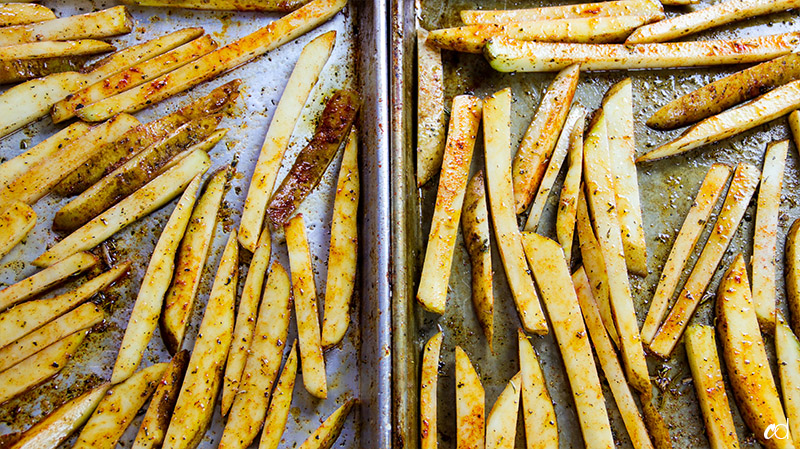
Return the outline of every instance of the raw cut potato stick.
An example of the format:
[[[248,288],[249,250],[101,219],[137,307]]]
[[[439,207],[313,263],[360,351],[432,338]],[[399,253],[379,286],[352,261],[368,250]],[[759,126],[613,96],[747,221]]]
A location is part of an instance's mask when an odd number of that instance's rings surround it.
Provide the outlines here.
[[[467,355],[461,347],[456,346],[455,353],[456,398],[457,442],[456,449],[480,449],[485,447],[485,393],[479,377]]]
[[[17,83],[54,74],[79,70],[90,57],[89,55],[53,57],[30,59],[21,59],[5,61],[0,61],[0,84],[8,84]],[[113,47],[109,47],[106,51],[113,51]]]
[[[290,264],[292,283],[292,288],[298,331],[298,337],[304,386],[309,393],[315,397],[322,399],[327,398],[327,384],[325,362],[322,350],[318,306],[315,282],[310,250],[306,234],[305,223],[302,213],[289,220],[285,228],[286,238]]]
[[[653,404],[653,396],[648,397],[640,394],[642,409],[642,413],[648,430],[649,430],[651,439],[656,449],[673,449],[672,439],[669,430],[669,428],[657,406]]]
[[[642,416],[626,380],[624,372],[601,318],[597,304],[594,299],[583,267],[579,267],[577,271],[573,273],[572,279],[580,305],[581,311],[598,359],[607,380],[633,446],[637,448],[650,448],[654,447]]]
[[[789,114],[788,120],[791,132],[792,132],[793,140],[796,146],[800,143],[800,111],[796,110]]]
[[[532,200],[545,171],[547,162],[551,157],[560,134],[562,130],[576,90],[580,74],[579,67],[575,65],[566,68],[559,73],[548,87],[532,121],[525,133],[519,148],[513,159],[512,168],[515,205],[517,214],[524,212]]]
[[[579,128],[579,132],[582,134],[586,114],[586,110],[580,105],[576,104],[570,110],[560,134],[549,162],[538,187],[537,192],[532,204],[525,224],[524,231],[529,232],[536,232],[540,223],[542,214],[548,200],[554,184],[563,164],[569,153],[573,135],[576,128]]]
[[[789,54],[800,41],[800,33],[789,33],[734,40],[719,40],[640,44],[596,44],[550,43],[512,40],[501,36],[491,39],[485,46],[484,53],[490,64],[496,70],[502,72],[545,72],[561,70],[573,64],[580,64],[580,69],[586,71],[673,68],[751,63],[764,61]]]
[[[583,120],[579,120],[570,135],[568,154],[568,169],[563,184],[559,199],[556,218],[556,234],[559,242],[564,250],[568,266],[570,266],[577,218],[577,205],[582,178],[583,154],[583,135],[585,124],[585,115]]]
[[[447,122],[443,81],[443,67],[440,49],[428,41],[428,31],[421,29],[417,29],[417,58],[418,80],[417,105],[417,185],[420,187],[427,183],[440,170],[444,153],[446,136]]]
[[[204,151],[198,150],[183,159],[177,164],[141,188],[62,240],[32,262],[37,267],[47,267],[77,252],[91,249],[135,221],[147,215],[161,207],[183,192],[196,175],[204,173],[210,165],[210,159]]]
[[[518,329],[518,350],[520,362],[522,410],[524,423],[526,444],[526,449],[558,449],[559,442],[558,429],[554,408],[538,358],[530,342],[523,331]]]
[[[515,446],[516,431],[518,416],[520,393],[521,374],[517,373],[509,382],[494,404],[486,420],[486,449],[513,449]]]
[[[713,327],[704,325],[694,324],[687,328],[684,339],[686,348],[686,352],[697,396],[703,415],[707,437],[713,449],[739,449],[739,443],[721,371]]]
[[[0,5],[0,27],[5,27],[17,25],[23,25],[31,23],[40,22],[55,19],[56,17],[53,11],[46,7],[41,5],[30,3],[17,3],[15,4],[4,4]]]
[[[776,321],[775,336],[775,347],[777,358],[777,364],[779,372],[781,389],[784,407],[789,424],[790,435],[800,435],[800,342],[786,323],[782,315],[778,312]]]
[[[747,163],[740,163],[735,170],[728,192],[712,231],[679,296],[666,319],[657,332],[649,345],[651,352],[662,358],[668,358],[677,344],[695,309],[702,299],[711,280],[741,221],[759,182],[760,172],[755,166]]]
[[[103,38],[128,33],[133,29],[134,23],[133,19],[125,6],[118,6],[95,12],[56,19],[25,25],[20,25],[0,28],[0,46],[12,45],[29,42],[44,41],[59,41],[90,38]]]
[[[460,14],[461,20],[467,25],[517,22],[576,18],[632,16],[643,16],[648,18],[648,22],[662,20],[665,16],[660,2],[652,0],[622,0],[593,3],[586,3],[535,8],[523,9],[495,10],[462,10]]]
[[[599,245],[606,267],[611,307],[620,342],[619,346],[629,382],[640,393],[649,394],[651,386],[632,297],[624,253],[614,187],[615,183],[614,176],[610,168],[609,146],[608,142],[605,111],[601,108],[593,118],[584,145],[584,174],[588,195],[587,199],[593,218]]]
[[[443,338],[441,330],[427,341],[423,350],[422,362],[420,380],[420,421],[421,441],[420,445],[421,449],[438,449],[438,428],[437,424],[438,416],[437,408],[438,388],[437,390],[441,347]]]
[[[716,163],[708,171],[701,185],[679,232],[675,239],[661,274],[644,323],[641,330],[642,341],[649,346],[667,312],[671,300],[690,257],[696,246],[700,237],[719,198],[723,191],[732,171],[727,165]]]
[[[524,233],[523,238],[526,253],[542,294],[564,362],[584,439],[587,449],[611,449],[615,447],[599,378],[581,313],[578,300],[562,250],[556,242],[532,233]]]
[[[292,345],[289,355],[271,397],[269,408],[265,420],[261,438],[259,444],[259,449],[278,449],[280,443],[288,421],[297,371],[297,345],[296,340]]]
[[[343,428],[348,415],[351,409],[355,406],[357,401],[354,399],[349,399],[329,416],[320,426],[298,449],[331,449],[339,436]]]
[[[96,40],[86,39],[81,40],[59,41],[49,41],[26,43],[0,47],[0,61],[4,64],[10,64],[16,62],[38,60],[44,60],[53,61],[51,58],[67,57],[72,56],[88,56],[106,52],[113,51],[115,47],[105,42]]]
[[[417,295],[417,299],[425,309],[438,314],[444,314],[453,255],[473,151],[481,116],[481,100],[468,94],[454,97],[445,152],[441,170],[435,208],[430,231]]]
[[[296,9],[310,0],[123,0],[127,4],[141,6],[162,7],[207,10],[238,11],[284,12],[289,12]]]
[[[771,333],[774,329],[776,317],[776,308],[777,242],[781,197],[784,173],[789,146],[789,140],[777,141],[767,146],[758,194],[753,245],[752,266],[752,291],[753,301],[760,326],[763,330]]]
[[[486,175],[493,225],[504,268],[522,326],[525,331],[540,334],[547,334],[547,324],[541,308],[535,286],[526,261],[515,212],[510,150],[510,119],[511,89],[503,89],[484,100],[484,145],[486,165]]]
[[[99,121],[123,111],[130,112],[138,111],[213,78],[222,73],[244,64],[312,30],[332,17],[345,6],[347,0],[314,0],[299,9],[276,20],[264,27],[234,42],[205,55],[193,62],[129,90],[86,107],[77,112],[78,117],[86,121]]]
[[[354,291],[357,266],[358,242],[358,230],[357,215],[360,192],[360,182],[358,164],[358,132],[352,128],[346,144],[337,182],[331,227],[331,241],[329,250],[325,297],[321,336],[321,343],[324,349],[334,346],[342,341],[350,323],[350,307]]]
[[[175,255],[186,230],[201,182],[201,176],[197,175],[185,190],[162,231],[154,249],[143,278],[123,337],[110,381],[116,384],[130,377],[139,366],[145,350],[158,324],[165,295],[172,280],[175,266]]]
[[[152,449],[161,447],[169,424],[169,420],[176,402],[189,359],[189,351],[183,349],[175,355],[165,370],[156,388],[131,449]]]
[[[240,244],[251,253],[255,251],[261,231],[264,226],[264,215],[273,190],[276,178],[293,130],[311,91],[316,84],[320,74],[332,51],[337,33],[332,31],[323,34],[308,43],[301,52],[274,113],[264,140],[248,190],[243,209],[239,236]]]
[[[614,186],[618,217],[626,262],[629,271],[642,277],[648,275],[646,245],[644,231],[637,173],[635,162],[635,151],[632,84],[630,78],[626,78],[609,88],[602,102],[607,129],[611,173],[614,179]]]
[[[787,307],[789,311],[793,329],[797,334],[800,329],[800,219],[797,219],[792,225],[786,236],[785,251],[785,274],[786,296]]]
[[[471,270],[472,300],[476,315],[486,338],[490,349],[492,348],[493,334],[493,313],[494,307],[492,259],[490,239],[489,223],[483,172],[479,171],[472,177],[467,186],[461,220],[463,234],[470,260]]]
[[[703,146],[741,133],[783,116],[800,107],[800,79],[772,90],[743,105],[708,118],[692,126],[677,138],[639,157],[636,163],[652,161],[684,153]]]
[[[64,281],[71,276],[81,273],[97,265],[100,259],[90,253],[82,252],[75,254],[52,266],[40,271],[29,277],[0,290],[0,311],[33,297]]]
[[[22,202],[14,202],[7,206],[5,210],[0,213],[0,259],[7,255],[13,248],[23,240],[36,224],[37,219],[37,215],[31,207]]]

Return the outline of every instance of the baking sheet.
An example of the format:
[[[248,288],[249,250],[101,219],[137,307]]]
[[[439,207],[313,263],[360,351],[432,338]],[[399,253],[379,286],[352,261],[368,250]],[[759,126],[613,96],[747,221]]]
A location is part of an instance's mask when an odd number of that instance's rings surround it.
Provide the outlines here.
[[[519,324],[495,242],[492,249],[495,278],[495,354],[490,353],[472,308],[469,259],[460,232],[454,255],[446,313],[442,317],[426,313],[414,302],[436,195],[438,177],[417,190],[415,176],[415,21],[428,30],[461,25],[458,12],[463,9],[506,9],[572,3],[578,2],[516,1],[420,0],[416,3],[393,1],[393,77],[392,93],[394,237],[398,251],[394,253],[395,291],[394,304],[395,448],[418,447],[418,389],[421,347],[438,329],[444,330],[439,389],[439,443],[442,448],[455,447],[454,346],[461,345],[473,361],[486,389],[487,412],[508,381],[519,368],[515,332]],[[761,168],[767,143],[790,137],[785,117],[729,139],[683,155],[638,167],[648,256],[648,277],[630,276],[640,326],[642,324],[666,257],[707,170],[715,161],[734,165],[745,160]],[[682,130],[667,132],[650,130],[643,124],[662,104],[746,66],[685,70],[650,70],[583,73],[574,99],[591,110],[598,108],[604,92],[614,83],[629,75],[633,81],[637,155],[677,136]],[[512,87],[512,153],[516,150],[546,88],[556,74],[503,74],[493,71],[481,56],[443,51],[446,108],[456,94],[469,93],[482,97],[506,87]],[[670,429],[674,447],[709,448],[682,343],[667,363],[647,356],[653,382],[668,386],[655,398]],[[531,338],[543,367],[556,412],[562,449],[584,447],[561,356],[552,335]],[[746,20],[690,37],[686,40],[745,37],[796,31],[800,26],[800,14],[787,12]],[[713,300],[721,275],[739,251],[751,257],[755,211],[753,200],[693,320],[713,325]],[[792,143],[783,186],[778,247],[781,260],[786,231],[800,213],[798,205],[798,153]],[[599,367],[616,442],[621,447],[630,447],[630,441]],[[556,195],[550,196],[539,232],[554,239]],[[742,421],[730,397],[741,447],[760,447]],[[666,8],[668,17],[716,3],[705,0],[694,6]],[[778,303],[786,312],[782,263],[778,275]],[[474,152],[473,172],[483,164],[483,145],[480,137]],[[524,447],[524,431],[519,418],[516,448]],[[772,338],[766,336],[768,351],[774,362]],[[552,192],[560,192],[563,172]],[[698,249],[689,263],[693,265],[699,253]],[[708,228],[699,241],[705,243]],[[681,287],[689,271],[682,276]]]
[[[389,447],[390,436],[389,381],[390,372],[388,260],[389,256],[388,149],[386,99],[386,14],[380,3],[353,3],[322,26],[244,66],[134,115],[143,123],[162,116],[236,78],[243,79],[242,92],[230,116],[224,118],[220,127],[231,131],[210,153],[214,166],[207,172],[235,162],[236,174],[227,193],[184,348],[192,345],[229,230],[237,226],[250,178],[270,120],[294,64],[304,45],[325,31],[337,30],[336,44],[294,132],[279,179],[287,173],[293,159],[313,133],[317,117],[331,93],[338,88],[358,88],[364,101],[358,123],[360,133],[361,207],[359,213],[359,270],[350,327],[341,345],[326,352],[329,399],[323,402],[310,397],[298,379],[283,444],[287,447],[301,444],[330,413],[352,396],[360,399],[361,405],[353,410],[336,447]],[[118,233],[107,244],[116,261],[130,260],[134,264],[129,276],[98,299],[108,316],[106,324],[88,336],[77,355],[57,376],[40,386],[0,406],[0,435],[24,430],[63,402],[110,377],[116,354],[146,266],[160,232],[173,209],[175,201]],[[187,26],[203,26],[222,46],[279,18],[278,14],[180,10],[135,7],[130,9],[137,22],[133,32],[112,41],[119,49]],[[341,153],[326,172],[320,185],[299,208],[305,217],[312,254],[319,300],[324,298],[332,206]],[[34,205],[39,221],[29,237],[0,262],[0,288],[32,274],[35,270],[29,263],[59,238],[50,228],[54,213],[69,200],[49,195]],[[47,117],[0,141],[0,161],[7,160],[60,130]],[[112,7],[116,2],[80,0],[47,0],[42,3],[54,10],[59,17]],[[169,360],[157,329],[143,360],[143,365]],[[213,423],[200,448],[216,447],[224,424],[216,410]],[[288,269],[288,258],[282,236],[273,235],[273,256]],[[131,424],[120,443],[124,448],[134,440],[142,415]],[[250,255],[242,250],[239,288],[243,284]],[[290,342],[297,336],[294,319],[290,329]]]

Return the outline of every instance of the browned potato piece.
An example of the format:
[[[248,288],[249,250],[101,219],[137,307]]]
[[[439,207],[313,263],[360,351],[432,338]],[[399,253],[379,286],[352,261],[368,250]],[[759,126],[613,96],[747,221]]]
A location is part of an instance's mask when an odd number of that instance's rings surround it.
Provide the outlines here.
[[[417,36],[418,83],[417,105],[417,183],[420,187],[427,183],[440,170],[445,148],[447,121],[443,80],[443,67],[440,49],[428,41],[428,31],[418,28]]]
[[[330,449],[340,435],[349,412],[357,402],[354,398],[347,401],[329,416],[320,426],[298,449]]]
[[[291,12],[309,1],[310,0],[122,0],[127,4],[140,6],[161,7],[207,10],[238,11],[285,12]]]
[[[492,280],[493,279],[492,268],[488,213],[487,208],[483,172],[479,171],[468,183],[462,215],[462,229],[472,269],[472,300],[478,320],[483,330],[490,348],[492,348],[493,324],[493,306],[494,300]]]
[[[177,353],[164,371],[163,375],[154,393],[133,444],[132,449],[144,449],[159,448],[163,443],[171,415],[178,397],[182,380],[188,364],[190,354],[188,350],[182,350]]]
[[[787,295],[787,305],[789,310],[793,330],[796,334],[800,332],[800,218],[792,224],[786,238],[785,251],[785,279]]]

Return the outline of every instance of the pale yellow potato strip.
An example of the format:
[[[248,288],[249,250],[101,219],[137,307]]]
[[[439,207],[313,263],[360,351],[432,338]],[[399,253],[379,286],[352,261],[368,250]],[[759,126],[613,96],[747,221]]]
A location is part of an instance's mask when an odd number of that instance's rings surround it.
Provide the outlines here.
[[[782,397],[790,432],[793,437],[800,436],[800,342],[779,313],[776,320],[775,335],[775,345]]]
[[[480,24],[503,23],[588,17],[642,16],[647,17],[649,21],[661,20],[665,17],[663,8],[660,2],[653,0],[622,0],[593,3],[584,3],[523,9],[491,10],[464,10],[460,11],[461,20],[468,25]]]
[[[66,17],[25,25],[20,25],[0,28],[0,46],[13,45],[27,42],[46,41],[58,41],[89,38],[98,38],[109,37],[127,33],[133,29],[134,21],[125,6],[116,6],[111,8],[86,14]]]
[[[277,175],[292,133],[311,91],[316,84],[320,74],[332,51],[337,32],[331,31],[316,38],[307,44],[302,50],[273,115],[252,176],[243,208],[239,238],[241,245],[251,252],[255,252],[261,231],[264,226],[264,217],[268,202],[271,197]]]
[[[49,41],[25,43],[0,47],[0,61],[5,62],[14,62],[20,60],[30,60],[61,57],[93,55],[111,51],[115,49],[112,45],[102,41],[87,39],[64,41]]]
[[[455,353],[456,406],[457,449],[483,449],[485,445],[485,393],[481,381],[468,356],[460,346],[456,346]]]
[[[439,361],[443,335],[441,331],[428,340],[423,350],[420,380],[420,423],[421,441],[420,445],[421,449],[438,449],[438,414],[437,409]]]
[[[583,156],[583,134],[585,123],[579,120],[578,126],[574,127],[570,137],[568,160],[568,169],[563,184],[559,199],[556,218],[556,233],[558,241],[564,249],[568,265],[570,265],[577,218],[577,205],[582,178]]]
[[[520,364],[522,409],[524,423],[526,444],[526,449],[558,449],[559,445],[558,426],[554,408],[540,364],[539,360],[530,342],[523,331],[518,329],[518,348]]]
[[[6,207],[0,214],[0,259],[7,255],[13,248],[23,240],[36,224],[37,216],[34,210],[28,205],[22,202],[13,202]]]
[[[515,445],[516,430],[518,417],[520,393],[521,389],[521,374],[517,373],[508,383],[504,390],[497,399],[486,419],[486,442],[485,449],[513,449]]]
[[[646,344],[650,344],[666,314],[671,300],[690,257],[693,252],[715,206],[724,189],[732,171],[727,165],[716,163],[708,171],[700,187],[689,211],[674,242],[662,271],[644,323],[641,330],[642,341]]]
[[[0,27],[4,27],[45,21],[57,18],[52,10],[44,6],[32,3],[13,3],[11,4],[4,4],[0,5]]]
[[[428,32],[422,28],[417,30],[417,67],[418,71],[417,112],[417,183],[420,187],[425,184],[438,173],[441,167],[445,148],[447,118],[445,110],[445,104],[443,80],[443,67],[440,49],[428,41]]]
[[[89,253],[81,252],[73,255],[54,265],[36,273],[33,275],[9,286],[0,291],[0,311],[12,306],[18,303],[29,299],[41,293],[72,276],[83,272],[95,266],[100,261],[97,257]]]
[[[336,440],[339,436],[343,428],[348,415],[350,411],[357,403],[357,399],[349,399],[329,416],[317,429],[298,449],[328,449],[332,448]]]
[[[440,176],[436,202],[417,294],[417,299],[424,308],[432,312],[440,314],[444,313],[452,261],[473,151],[481,116],[481,100],[468,94],[454,97],[445,152]]]
[[[261,438],[259,444],[259,449],[278,449],[288,421],[291,404],[297,371],[297,345],[296,340],[292,345],[289,355],[271,397],[269,408],[265,420]]]

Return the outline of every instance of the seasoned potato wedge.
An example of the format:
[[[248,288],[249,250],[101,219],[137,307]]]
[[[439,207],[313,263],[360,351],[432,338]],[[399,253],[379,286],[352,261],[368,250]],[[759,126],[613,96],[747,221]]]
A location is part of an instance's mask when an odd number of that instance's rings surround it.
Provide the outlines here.
[[[585,122],[579,120],[577,125],[573,128],[570,138],[568,152],[568,168],[563,184],[559,199],[556,220],[556,233],[558,241],[564,250],[568,265],[571,265],[571,258],[577,219],[577,206],[582,177],[583,155],[583,134]]]
[[[797,110],[790,113],[788,117],[789,126],[792,133],[793,139],[796,146],[800,140],[800,111]]]
[[[439,172],[442,163],[445,147],[447,124],[443,80],[443,67],[440,49],[428,41],[428,31],[420,28],[417,32],[417,67],[418,71],[417,112],[417,183],[420,187],[425,184]]]
[[[44,6],[32,3],[8,3],[0,5],[0,27],[4,27],[17,25],[21,25],[55,19],[56,17],[52,10]]]
[[[590,17],[642,16],[648,18],[648,22],[664,19],[664,12],[660,2],[652,0],[618,0],[595,3],[584,3],[524,9],[492,10],[461,10],[460,15],[463,22],[468,25],[494,23],[505,23],[544,20]]]
[[[33,228],[37,220],[37,215],[33,209],[28,205],[22,202],[14,202],[5,206],[5,210],[0,213],[0,259],[6,255],[18,244],[22,241]]]
[[[785,253],[785,279],[787,298],[787,304],[789,311],[793,330],[797,333],[800,331],[800,219],[797,219],[792,225],[786,236]]]
[[[261,438],[259,444],[259,449],[277,449],[280,443],[288,420],[297,371],[297,341],[292,344],[291,350],[271,397],[268,411],[265,420]]]
[[[161,447],[180,389],[181,383],[184,376],[189,359],[189,353],[186,349],[175,354],[163,374],[156,388],[133,444],[132,449],[148,449]]]
[[[64,56],[29,59],[20,59],[4,61],[0,61],[0,84],[11,84],[46,76],[48,75],[74,71],[79,70],[90,57],[90,55],[83,55],[79,56]],[[97,53],[113,51],[113,47],[108,46],[104,50],[99,47],[95,50]]]
[[[347,417],[350,411],[357,402],[355,399],[349,399],[326,419],[320,426],[298,449],[330,449],[335,442],[342,430]]]
[[[519,402],[521,387],[521,374],[517,373],[509,382],[494,404],[486,420],[486,449],[513,449],[515,446],[515,441],[519,407]]]
[[[775,346],[783,404],[789,424],[790,432],[793,437],[800,435],[800,342],[797,337],[788,326],[780,313],[776,316],[775,337]]]
[[[472,301],[477,317],[491,350],[492,347],[493,335],[493,312],[494,308],[492,259],[489,229],[489,221],[486,200],[483,171],[479,171],[472,177],[467,186],[461,220],[463,234],[470,260],[471,268]]]
[[[126,4],[142,6],[178,8],[190,9],[209,10],[237,11],[288,12],[296,9],[310,0],[123,0]]]
[[[456,346],[455,353],[456,399],[457,440],[456,447],[460,449],[479,449],[485,447],[485,393],[479,377],[467,355],[460,346]]]
[[[27,42],[46,41],[58,41],[89,38],[100,38],[114,36],[130,32],[133,28],[133,19],[125,6],[118,6],[107,9],[81,15],[60,18],[32,24],[6,27],[0,28],[0,46],[13,45]]]
[[[438,414],[437,409],[438,381],[441,346],[444,334],[440,331],[428,340],[423,350],[420,380],[420,415],[421,449],[436,449],[438,445]]]
[[[80,39],[82,40],[60,41],[52,41],[34,42],[0,47],[0,63],[5,64],[16,62],[42,60],[54,61],[54,58],[76,56],[88,56],[115,50],[113,46],[105,42],[91,39]]]
[[[521,329],[518,329],[518,348],[520,364],[521,382],[521,393],[526,445],[526,449],[557,449],[559,444],[558,428],[554,408],[538,358],[530,342]]]

